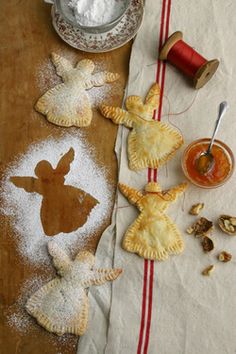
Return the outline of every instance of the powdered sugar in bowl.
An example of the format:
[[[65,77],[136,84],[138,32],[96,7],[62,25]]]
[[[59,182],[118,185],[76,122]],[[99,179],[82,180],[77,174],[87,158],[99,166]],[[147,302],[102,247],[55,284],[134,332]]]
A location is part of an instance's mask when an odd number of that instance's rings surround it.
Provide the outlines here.
[[[110,30],[118,24],[130,6],[131,0],[54,0],[56,10],[64,17],[64,19],[75,27],[78,27],[86,32],[93,33],[103,33]]]

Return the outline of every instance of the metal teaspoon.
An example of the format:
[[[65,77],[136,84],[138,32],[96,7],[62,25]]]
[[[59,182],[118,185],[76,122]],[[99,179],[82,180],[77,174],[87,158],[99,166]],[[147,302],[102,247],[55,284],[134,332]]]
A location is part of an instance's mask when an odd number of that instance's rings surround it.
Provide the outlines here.
[[[201,174],[205,174],[213,167],[214,161],[214,157],[211,152],[212,146],[222,118],[226,112],[227,108],[228,110],[228,105],[226,101],[224,101],[220,103],[219,107],[219,111],[217,119],[215,123],[215,126],[213,134],[209,145],[206,152],[203,152],[199,157],[196,162],[196,167],[199,173]]]

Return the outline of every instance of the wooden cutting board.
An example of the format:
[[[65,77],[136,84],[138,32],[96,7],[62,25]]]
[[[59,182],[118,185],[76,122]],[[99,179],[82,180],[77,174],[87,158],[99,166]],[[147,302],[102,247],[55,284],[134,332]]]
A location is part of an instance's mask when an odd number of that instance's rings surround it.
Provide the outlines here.
[[[49,58],[51,52],[63,52],[76,60],[84,58],[89,58],[101,63],[107,70],[120,73],[120,79],[112,98],[112,104],[117,105],[121,104],[128,73],[128,66],[131,46],[131,42],[119,49],[105,54],[89,54],[72,49],[58,37],[51,24],[50,7],[41,0],[27,0],[23,1],[9,0],[0,2],[0,24],[1,28],[0,65],[0,98],[1,104],[0,127],[0,171],[2,179],[7,166],[20,154],[24,154],[30,145],[45,139],[49,136],[56,137],[67,131],[74,132],[75,128],[64,129],[48,123],[43,116],[35,112],[33,107],[37,99],[42,93],[36,82],[37,68]],[[40,267],[34,268],[20,258],[17,249],[16,238],[13,231],[10,220],[2,215],[0,219],[1,228],[0,247],[0,265],[1,269],[0,282],[0,297],[1,307],[0,330],[0,350],[2,354],[9,353],[31,354],[44,353],[50,354],[63,353],[75,353],[77,340],[74,336],[60,338],[47,332],[32,321],[32,330],[19,331],[16,327],[7,324],[7,315],[9,311],[13,311],[20,294],[22,285],[27,279],[45,274],[46,270]],[[106,166],[109,170],[109,180],[113,187],[113,200],[116,186],[117,174],[117,168],[114,147],[117,130],[116,126],[104,118],[95,110],[91,126],[83,129],[87,141],[94,148],[96,161],[99,166]],[[89,245],[94,251],[103,230],[108,226],[110,220],[107,220]]]

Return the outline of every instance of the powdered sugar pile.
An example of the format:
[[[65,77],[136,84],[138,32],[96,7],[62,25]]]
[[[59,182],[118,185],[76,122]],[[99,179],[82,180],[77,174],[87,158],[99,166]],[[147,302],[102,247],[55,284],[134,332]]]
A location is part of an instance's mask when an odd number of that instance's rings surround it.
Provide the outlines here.
[[[52,238],[45,235],[42,226],[40,216],[40,210],[42,201],[42,197],[35,193],[27,193],[24,189],[18,188],[8,179],[13,176],[35,176],[34,170],[38,162],[42,160],[48,160],[54,169],[60,159],[72,146],[75,152],[75,157],[70,166],[70,172],[65,177],[65,185],[70,185],[79,188],[88,193],[100,202],[92,210],[86,223],[80,228],[74,232],[68,233],[61,233],[53,237],[53,240],[65,251],[74,255],[102,225],[108,216],[111,209],[111,188],[107,181],[105,169],[98,167],[92,158],[92,152],[90,147],[85,143],[81,133],[72,134],[67,134],[58,139],[50,138],[38,144],[30,146],[27,152],[17,160],[6,170],[1,186],[0,192],[3,202],[1,209],[3,214],[11,217],[13,227],[15,231],[18,245],[18,249],[22,257],[34,264],[48,264],[50,260],[47,249],[47,244]]]
[[[68,5],[73,11],[77,22],[83,26],[97,26],[109,23],[119,17],[123,12],[125,8],[126,0],[71,0]]]

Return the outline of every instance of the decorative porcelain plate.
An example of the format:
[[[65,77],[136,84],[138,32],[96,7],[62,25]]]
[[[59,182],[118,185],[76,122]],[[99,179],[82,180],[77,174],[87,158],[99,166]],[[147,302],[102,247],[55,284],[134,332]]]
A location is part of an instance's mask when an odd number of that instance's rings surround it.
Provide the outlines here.
[[[142,0],[132,0],[129,8],[119,23],[113,28],[109,31],[104,33],[94,34],[85,32],[80,29],[74,27],[63,19],[59,14],[55,12],[54,6],[52,6],[52,19],[53,25],[56,31],[61,38],[71,46],[75,48],[87,52],[91,52],[96,53],[107,52],[119,48],[125,44],[135,36],[141,25],[142,20],[144,11],[143,2]]]

